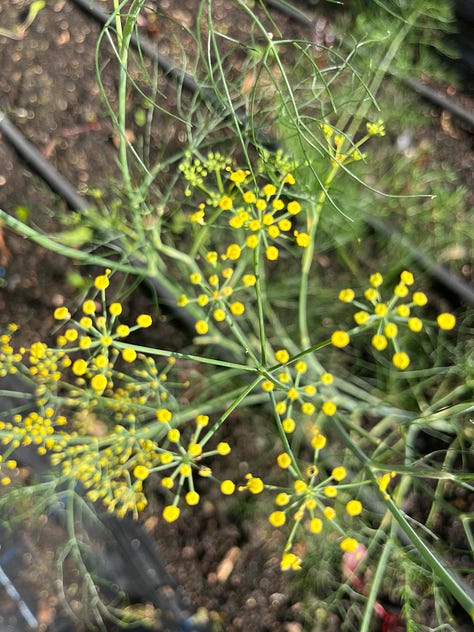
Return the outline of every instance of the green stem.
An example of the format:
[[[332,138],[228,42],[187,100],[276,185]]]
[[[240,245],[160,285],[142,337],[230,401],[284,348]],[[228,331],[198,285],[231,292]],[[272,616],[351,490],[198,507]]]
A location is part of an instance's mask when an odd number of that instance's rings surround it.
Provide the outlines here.
[[[303,255],[300,283],[299,302],[299,310],[298,314],[301,348],[307,348],[311,344],[308,327],[307,311],[309,277],[314,255],[316,233],[321,214],[322,208],[327,198],[328,193],[328,189],[339,170],[339,164],[334,164],[324,183],[313,213],[308,218],[308,230],[310,242]]]
[[[147,273],[130,264],[125,264],[75,249],[57,242],[50,238],[44,235],[13,217],[9,215],[0,208],[0,221],[17,233],[31,240],[41,246],[51,251],[66,257],[84,262],[89,265],[96,265],[136,275],[143,275]]]
[[[372,582],[359,632],[368,632],[370,628],[370,624],[373,617],[374,607],[383,577],[387,568],[387,564],[393,545],[392,541],[388,540],[382,547],[382,552],[379,558],[374,576]]]

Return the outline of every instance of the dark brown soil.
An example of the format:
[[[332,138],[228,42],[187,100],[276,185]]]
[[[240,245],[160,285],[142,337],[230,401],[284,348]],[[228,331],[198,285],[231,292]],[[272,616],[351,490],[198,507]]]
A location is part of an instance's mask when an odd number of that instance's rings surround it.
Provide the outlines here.
[[[96,83],[93,52],[101,28],[67,0],[50,0],[21,40],[0,36],[0,109],[81,194],[90,186],[105,189],[119,178],[111,126]],[[212,492],[199,509],[173,526],[156,521],[159,499],[143,519],[145,529],[154,539],[168,569],[197,608],[204,608],[218,630],[234,631],[291,632],[320,628],[304,622],[299,613],[298,595],[293,594],[288,576],[279,572],[280,536],[247,517],[252,508],[238,503],[222,505]],[[77,267],[74,262],[53,254],[0,227],[0,328],[13,321],[21,324],[21,343],[25,345],[39,339],[48,339],[53,328],[52,310],[65,302],[77,300],[76,272],[89,278],[94,271]],[[71,621],[58,596],[53,553],[65,538],[60,528],[44,515],[39,522],[17,531],[27,543],[22,554],[26,561],[16,585],[32,600],[29,604],[44,630],[59,631],[61,621]],[[47,233],[56,232],[71,211],[20,158],[4,139],[0,143],[0,207],[11,214],[27,215],[29,222]],[[174,29],[161,30],[151,19],[147,27],[150,37],[159,37],[164,54],[176,53],[176,35],[184,46],[194,46],[185,29],[194,25],[197,1],[189,0],[178,3],[161,0],[154,3],[174,20]],[[247,448],[242,455],[242,473],[248,472],[248,460],[258,469],[259,455],[265,449],[250,423],[240,420],[234,441],[238,451],[239,442]],[[12,0],[0,3],[0,28],[13,30],[24,19],[30,0]],[[0,630],[26,630],[16,603],[0,589]],[[232,2],[215,2],[216,17],[233,37],[246,37],[245,29],[239,26],[240,11],[234,12]],[[161,315],[161,328],[153,344],[180,348],[188,339],[168,316]],[[469,149],[450,137],[450,128],[445,131],[450,154],[444,158],[465,167]],[[129,310],[154,310],[153,300],[145,290],[137,293]],[[153,138],[156,146],[172,137],[179,144],[179,125]],[[291,38],[298,34],[298,28],[279,15],[278,22]],[[160,85],[172,104],[175,99],[173,86],[162,77]],[[114,75],[104,71],[105,86],[113,99]],[[337,617],[324,628],[329,632],[344,629]],[[20,484],[28,481],[31,471],[27,468],[19,470]],[[66,577],[70,591],[77,581],[72,569]],[[80,597],[72,596],[73,609],[80,610]],[[105,11],[113,3],[105,0],[98,3]],[[84,629],[77,622],[62,629]],[[249,453],[248,444],[254,445],[254,453]]]

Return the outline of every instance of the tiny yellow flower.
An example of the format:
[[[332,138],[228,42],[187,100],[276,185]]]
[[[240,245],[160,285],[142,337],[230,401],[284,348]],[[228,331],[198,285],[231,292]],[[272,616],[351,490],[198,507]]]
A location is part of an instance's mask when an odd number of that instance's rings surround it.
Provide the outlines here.
[[[261,387],[265,392],[271,392],[273,389],[274,391],[274,383],[269,380],[266,380],[262,382]]]
[[[94,282],[94,286],[99,290],[104,290],[110,285],[110,281],[106,275],[100,275],[95,278]]]
[[[127,337],[130,333],[130,329],[127,325],[121,324],[122,325],[118,325],[115,332],[118,337],[123,338]]]
[[[296,372],[300,374],[304,374],[307,370],[307,363],[301,360],[295,364],[295,368]]]
[[[290,356],[287,350],[283,349],[280,349],[275,352],[275,358],[280,364],[284,364],[288,362],[290,357]]]
[[[294,482],[294,488],[296,493],[302,493],[306,491],[308,486],[307,487],[307,483],[302,480],[299,479]]]
[[[407,286],[403,283],[400,283],[395,286],[393,291],[394,295],[400,298],[404,298],[408,295],[409,291]]]
[[[208,325],[206,322],[202,320],[198,320],[195,325],[196,332],[201,335],[207,334],[208,330]]]
[[[228,196],[223,196],[219,202],[219,207],[223,210],[229,210],[231,209],[233,204],[232,200],[233,199]]]
[[[277,511],[272,512],[269,517],[269,521],[272,526],[276,527],[280,527],[284,525],[286,521],[286,516],[284,512],[282,511],[277,510]]]
[[[335,403],[331,401],[327,401],[323,403],[322,408],[322,412],[327,416],[332,416],[335,414],[337,409],[336,404],[333,404]]]
[[[71,369],[74,374],[78,376],[83,376],[86,372],[88,367],[87,362],[83,359],[78,359],[74,361],[74,362]]]
[[[373,274],[369,277],[369,281],[372,286],[376,288],[380,286],[383,282],[383,276],[379,273],[378,272]]]
[[[287,505],[290,501],[290,497],[287,493],[283,492],[281,492],[276,496],[275,500],[275,504],[279,506],[283,506]]]
[[[333,479],[339,482],[345,478],[346,478],[347,474],[347,473],[346,469],[342,466],[337,466],[332,470],[331,475]]]
[[[259,239],[257,235],[251,235],[246,238],[246,246],[251,249],[253,249],[257,247],[259,242]]]
[[[308,402],[304,402],[301,407],[301,410],[304,415],[308,415],[308,416],[312,415],[315,411],[315,407],[312,403]]]
[[[209,302],[209,298],[208,296],[204,294],[200,294],[197,298],[197,302],[200,307],[205,307]]]
[[[330,508],[329,506],[324,508],[323,513],[324,517],[329,521],[334,519],[336,515],[336,511],[331,507]]]
[[[161,408],[157,410],[155,414],[157,419],[160,423],[168,423],[171,421],[172,417],[172,412],[166,408]]]
[[[340,543],[340,547],[343,551],[348,552],[352,552],[357,550],[358,544],[357,540],[353,538],[349,537],[347,537]]]
[[[412,298],[413,303],[418,306],[424,306],[428,301],[426,294],[422,292],[418,291],[413,293]]]
[[[323,492],[326,497],[331,498],[336,497],[338,493],[337,488],[331,485],[327,485],[326,487],[325,485]]]
[[[316,517],[312,519],[311,520],[309,524],[309,528],[311,532],[316,534],[321,532],[323,527],[323,523],[321,519]]]
[[[134,477],[139,480],[144,480],[149,476],[149,472],[148,468],[142,465],[138,465],[134,468],[133,473]]]
[[[161,481],[161,485],[167,489],[172,489],[174,485],[174,480],[170,477],[164,477]]]
[[[220,490],[222,494],[227,495],[231,495],[234,493],[235,489],[235,484],[230,480],[224,480],[221,484],[220,486]]]
[[[382,317],[386,315],[387,311],[387,305],[384,303],[379,303],[375,306],[374,311],[374,313],[380,317]]]
[[[189,278],[191,283],[194,284],[198,284],[201,282],[202,278],[201,274],[196,272],[191,274]]]
[[[301,207],[300,203],[294,200],[289,202],[287,206],[287,210],[291,215],[295,215],[299,213],[301,211]]]
[[[278,465],[280,468],[285,469],[289,468],[292,462],[292,460],[290,456],[286,453],[281,453],[283,454],[278,455],[277,460]]]
[[[326,444],[326,438],[323,434],[319,433],[312,438],[311,443],[312,447],[316,450],[319,450],[324,448]]]
[[[123,349],[121,354],[124,361],[130,363],[134,362],[137,357],[137,353],[134,349],[128,348],[124,349]]]
[[[121,304],[117,302],[114,302],[109,305],[109,313],[113,316],[118,316],[122,313],[123,309]]]
[[[256,197],[254,193],[250,191],[246,191],[243,195],[243,200],[248,204],[252,204],[256,201]]]
[[[295,236],[297,245],[302,248],[306,248],[310,245],[311,240],[310,236],[306,233],[301,233],[297,231],[296,230],[294,234]]]
[[[196,443],[190,443],[188,447],[187,451],[189,455],[193,457],[197,457],[201,455],[202,451],[202,447],[200,444]]]
[[[414,282],[414,277],[412,273],[410,271],[404,270],[400,275],[400,280],[406,285],[412,285]]]
[[[255,285],[256,283],[256,276],[252,274],[247,274],[242,277],[242,280],[245,286],[250,287]]]
[[[166,506],[163,510],[163,511],[162,515],[165,521],[171,523],[175,521],[179,518],[180,512],[180,508],[174,505],[169,505],[171,506]]]
[[[206,255],[206,259],[209,263],[214,264],[217,262],[218,258],[218,253],[215,251],[208,251]]]
[[[291,173],[289,173],[284,177],[283,182],[286,184],[292,185],[295,184],[296,181],[294,177]]]
[[[410,314],[410,307],[405,304],[401,304],[397,306],[397,313],[400,317],[405,318],[407,318]]]
[[[281,571],[292,570],[301,570],[301,558],[294,554],[289,552],[283,554],[280,564]]]
[[[200,497],[198,493],[196,491],[192,490],[193,491],[190,491],[186,494],[185,499],[186,503],[191,506],[197,505],[199,503]]]
[[[345,289],[344,289],[339,292],[338,299],[343,302],[349,303],[353,301],[355,297],[355,293],[352,289],[348,288],[347,288]]]
[[[266,184],[263,188],[263,191],[264,195],[268,197],[273,195],[275,194],[277,190],[275,186],[273,184],[269,183],[270,184]]]
[[[137,325],[138,325],[142,328],[149,328],[152,324],[152,317],[146,314],[141,314],[137,317],[136,321]]]
[[[371,338],[371,343],[374,348],[379,351],[382,351],[387,347],[388,343],[387,339],[384,335],[380,334],[376,334]]]
[[[347,513],[351,516],[355,516],[360,514],[362,510],[362,504],[360,501],[356,500],[350,500],[346,505],[346,509]]]
[[[353,316],[356,323],[356,324],[361,325],[365,324],[369,319],[371,315],[367,312],[362,310],[357,312]]]
[[[288,417],[282,421],[282,425],[284,432],[290,434],[295,431],[296,424],[295,422],[292,418]]]
[[[379,299],[379,294],[377,290],[373,287],[369,288],[367,288],[364,292],[364,297],[369,301],[373,303]]]
[[[279,253],[278,249],[274,246],[270,246],[266,248],[266,258],[270,261],[274,261],[278,259]]]
[[[196,425],[199,427],[204,427],[208,425],[209,421],[209,417],[206,415],[201,414],[196,417]]]
[[[421,331],[423,327],[423,323],[420,318],[415,317],[411,317],[408,321],[408,328],[413,332],[417,333]]]
[[[229,245],[226,250],[226,257],[232,260],[238,260],[241,254],[241,249],[239,245],[235,243],[234,243],[230,245]]]
[[[437,318],[437,323],[441,330],[452,330],[456,324],[456,320],[455,316],[449,313],[440,313]]]
[[[256,495],[261,493],[264,489],[264,484],[261,478],[257,477],[253,477],[250,473],[246,475],[247,481],[247,485],[239,489],[248,489],[252,494]]]
[[[103,392],[107,385],[107,377],[102,374],[97,374],[91,379],[91,383],[90,383],[93,390],[99,392]]]
[[[385,327],[384,328],[384,332],[385,336],[389,339],[392,339],[397,336],[398,332],[398,328],[396,324],[394,323],[387,323]]]
[[[217,446],[216,448],[217,452],[221,455],[224,456],[228,455],[231,451],[231,449],[228,443],[224,442],[220,442]]]
[[[68,310],[67,307],[59,307],[54,310],[54,314],[53,315],[55,320],[66,320],[71,318],[71,315]]]
[[[323,373],[320,378],[322,383],[323,384],[328,385],[333,383],[333,375],[329,373]]]
[[[214,310],[213,315],[214,320],[218,321],[216,322],[221,322],[225,320],[226,316],[226,314],[224,310],[220,308]]]
[[[350,340],[350,336],[344,331],[340,330],[336,330],[331,336],[331,341],[332,345],[338,348],[343,348],[349,344]]]
[[[283,232],[287,232],[291,230],[292,226],[291,221],[285,218],[282,219],[278,221],[278,225],[279,229]]]
[[[402,370],[406,369],[409,365],[410,363],[410,359],[408,355],[404,352],[398,352],[393,355],[392,360],[393,365],[397,368],[401,370]]]
[[[245,180],[247,176],[246,172],[240,169],[230,173],[229,177],[231,181],[235,183],[240,184]]]
[[[238,301],[234,301],[234,302],[230,304],[230,310],[232,314],[237,316],[242,315],[245,311],[245,307],[243,303]]]
[[[96,305],[94,301],[92,300],[87,300],[82,304],[82,309],[83,313],[87,315],[91,315],[95,313],[96,309]]]

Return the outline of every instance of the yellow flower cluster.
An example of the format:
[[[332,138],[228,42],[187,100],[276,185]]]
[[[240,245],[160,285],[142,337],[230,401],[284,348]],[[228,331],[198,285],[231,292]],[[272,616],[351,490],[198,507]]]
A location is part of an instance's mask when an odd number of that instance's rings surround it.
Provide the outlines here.
[[[237,260],[244,249],[254,250],[258,247],[263,247],[267,261],[275,261],[280,257],[279,241],[292,239],[300,248],[307,248],[311,240],[307,233],[298,229],[296,225],[296,216],[303,210],[300,202],[294,199],[287,200],[286,187],[295,183],[295,177],[289,172],[280,175],[276,183],[268,182],[258,187],[251,172],[240,169],[233,170],[230,166],[230,161],[211,153],[204,163],[198,160],[191,162],[190,158],[181,164],[180,168],[188,184],[188,193],[193,186],[206,194],[206,201],[199,204],[197,210],[191,214],[190,221],[200,225],[213,224],[222,213],[230,216],[227,221],[228,226],[239,233],[238,243],[231,244],[234,250],[233,260]],[[205,217],[208,208],[210,212],[209,220]],[[207,182],[212,174],[213,182]]]
[[[267,378],[260,383],[263,391],[268,393],[274,406],[275,418],[285,437],[286,449],[276,456],[277,467],[286,472],[289,480],[287,486],[264,485],[277,493],[275,499],[276,508],[269,516],[270,523],[275,527],[282,527],[291,519],[293,523],[281,562],[282,570],[300,568],[301,559],[292,549],[300,526],[313,533],[320,533],[325,528],[338,529],[341,536],[340,546],[345,550],[356,540],[347,537],[337,524],[334,500],[343,486],[338,484],[346,478],[346,469],[342,466],[335,467],[330,474],[321,476],[317,465],[322,451],[326,447],[327,439],[321,428],[321,424],[327,422],[337,411],[332,374],[325,372],[315,376],[304,360],[300,359],[293,361],[287,349],[279,349],[274,353],[277,364],[269,369]],[[307,453],[312,454],[311,463],[302,466],[289,444],[293,442],[300,447],[302,442],[308,445]],[[358,500],[350,498],[345,502],[345,514],[356,517],[362,510],[362,505]]]
[[[188,279],[195,289],[195,296],[191,297],[185,294],[181,295],[177,301],[178,306],[184,307],[190,303],[196,303],[208,313],[207,320],[201,319],[196,324],[196,332],[205,335],[208,331],[208,319],[212,317],[215,322],[224,322],[230,314],[234,317],[242,316],[245,312],[245,304],[240,300],[236,300],[235,294],[255,285],[256,277],[252,274],[245,274],[239,278],[234,269],[228,262],[234,261],[240,257],[240,247],[236,244],[232,244],[227,247],[226,252],[219,257],[217,251],[209,251],[205,257],[211,273],[205,274],[200,271],[194,271]]]
[[[360,150],[361,146],[367,142],[373,136],[385,136],[385,128],[382,120],[373,123],[369,122],[366,124],[367,134],[358,141],[354,143],[346,136],[338,131],[332,126],[326,122],[321,124],[321,129],[325,137],[329,154],[333,168],[337,168],[343,165],[347,165],[353,162],[362,160],[364,157]]]
[[[423,320],[417,316],[413,315],[413,310],[427,304],[428,300],[426,294],[421,291],[413,291],[414,276],[409,270],[404,270],[400,275],[399,282],[394,286],[391,296],[384,298],[380,289],[384,281],[382,276],[378,271],[369,277],[369,286],[363,291],[363,298],[357,298],[355,292],[350,288],[346,288],[340,291],[339,300],[346,303],[352,303],[358,310],[353,314],[356,326],[351,332],[336,330],[331,337],[332,346],[343,348],[349,344],[351,335],[361,331],[374,330],[371,340],[371,344],[374,349],[381,352],[388,348],[392,349],[392,362],[395,367],[404,371],[410,364],[410,356],[400,348],[399,339],[400,326],[406,327],[410,332],[417,333],[423,331],[425,325]],[[437,321],[439,328],[447,330],[452,329],[455,325],[455,318],[452,314],[444,313],[438,316]]]

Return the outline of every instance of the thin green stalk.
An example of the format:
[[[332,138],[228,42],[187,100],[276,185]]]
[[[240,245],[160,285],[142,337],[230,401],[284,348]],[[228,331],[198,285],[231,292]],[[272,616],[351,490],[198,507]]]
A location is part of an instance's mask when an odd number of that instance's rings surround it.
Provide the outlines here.
[[[119,349],[134,349],[136,352],[163,357],[170,357],[182,359],[199,363],[212,365],[223,368],[237,369],[242,372],[253,373],[257,372],[257,368],[241,364],[204,356],[183,353],[143,346],[122,342],[115,340],[114,342],[114,346]]]
[[[17,233],[31,240],[41,246],[60,255],[83,262],[89,265],[96,265],[115,270],[130,273],[136,275],[145,275],[146,271],[138,268],[132,265],[115,261],[73,248],[57,242],[47,236],[40,233],[34,229],[11,216],[0,208],[0,221]]]
[[[383,577],[387,567],[387,563],[393,547],[393,542],[389,539],[382,547],[382,551],[378,560],[374,576],[371,585],[359,632],[367,632],[369,631],[374,612],[374,608],[380,588]]]
[[[118,112],[119,150],[119,158],[125,191],[130,201],[133,200],[134,194],[128,160],[128,142],[125,133],[127,126],[126,122],[127,110],[127,90],[128,68],[130,41],[135,27],[137,18],[146,0],[134,0],[127,14],[124,25],[122,27],[121,9],[125,3],[119,3],[119,0],[114,0],[114,6],[115,22],[119,60],[118,96]]]
[[[302,348],[307,348],[311,344],[308,327],[307,309],[309,277],[314,255],[316,233],[320,218],[322,209],[328,195],[328,189],[339,170],[339,164],[335,163],[332,167],[324,183],[315,208],[313,213],[308,218],[308,233],[310,238],[310,242],[303,255],[300,282],[300,286],[298,312],[298,316],[300,336],[300,341]]]
[[[262,380],[262,376],[259,375],[246,387],[242,391],[240,395],[233,401],[216,423],[212,426],[200,442],[203,447],[216,433],[218,430],[230,415],[247,397],[252,391]]]

